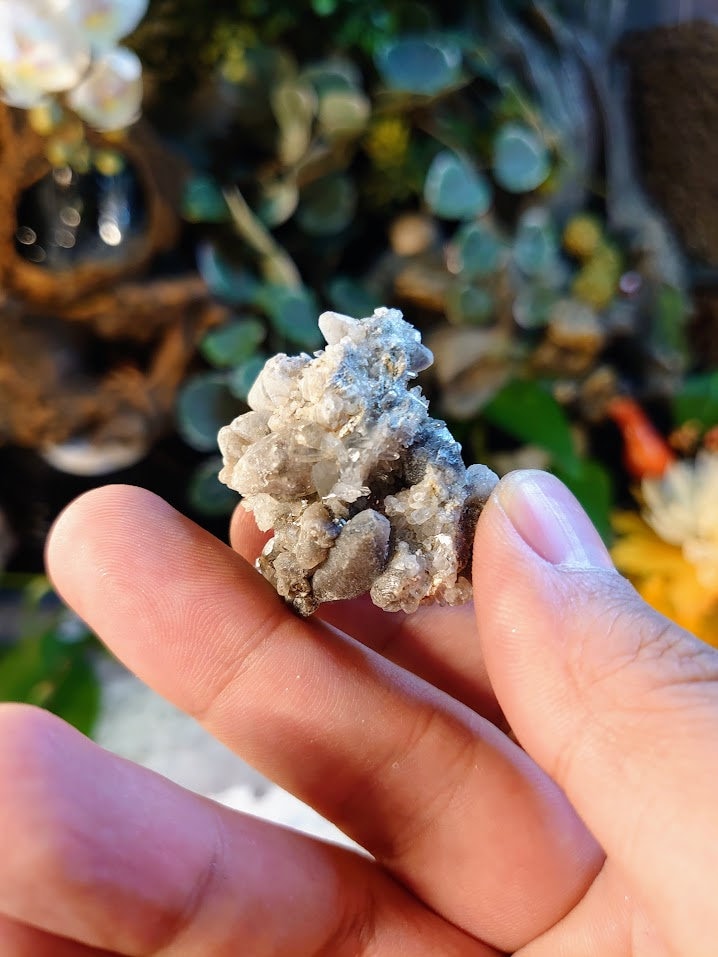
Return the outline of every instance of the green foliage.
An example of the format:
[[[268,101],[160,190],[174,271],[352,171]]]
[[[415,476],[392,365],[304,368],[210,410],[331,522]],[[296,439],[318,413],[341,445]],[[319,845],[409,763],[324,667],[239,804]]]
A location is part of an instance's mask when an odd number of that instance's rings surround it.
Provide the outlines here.
[[[200,344],[200,349],[207,361],[219,368],[232,367],[243,363],[252,357],[266,336],[265,326],[257,319],[252,317],[230,321],[207,333]]]
[[[559,466],[553,468],[554,473],[566,484],[580,502],[593,522],[604,541],[608,544],[612,541],[613,535],[610,517],[614,499],[613,481],[610,473],[604,465],[594,459],[581,459],[577,471],[567,471]]]
[[[238,494],[219,481],[218,474],[222,466],[222,459],[218,456],[212,456],[201,463],[195,470],[190,480],[188,488],[188,501],[191,506],[206,515],[217,516],[228,515],[238,503]]]
[[[261,292],[261,301],[276,332],[290,343],[308,350],[319,348],[323,341],[317,325],[318,312],[316,300],[313,294],[305,288],[292,288],[266,283]]]
[[[535,131],[524,125],[517,123],[507,123],[498,130],[494,141],[493,158],[493,173],[498,184],[511,193],[525,193],[533,191],[546,181],[551,171],[551,165],[549,153],[543,141]]]
[[[230,305],[241,306],[251,302],[257,293],[258,283],[255,277],[244,267],[237,267],[224,258],[216,246],[208,242],[199,246],[197,252],[197,260],[199,271],[211,292],[219,299]]]
[[[88,735],[91,731],[99,711],[100,690],[89,656],[97,644],[86,626],[53,595],[46,579],[41,576],[32,576],[21,582],[14,576],[0,576],[0,591],[6,606],[14,606],[17,621],[12,633],[3,635],[4,644],[0,646],[0,700],[29,703],[50,710]]]
[[[534,207],[524,213],[519,222],[514,242],[513,253],[515,262],[526,275],[534,277],[548,273],[556,263],[559,249],[556,235],[549,215],[542,207]]]
[[[242,411],[240,403],[228,388],[225,376],[215,373],[202,373],[189,378],[182,387],[177,401],[177,427],[184,440],[193,448],[199,451],[211,451],[217,448],[216,438],[220,427],[226,424]]]
[[[608,142],[615,129],[603,121],[614,101],[587,81],[585,66],[554,3],[543,17],[521,0],[474,5],[396,0],[221,0],[210,8],[190,0],[185,12],[197,17],[197,91],[181,135],[196,172],[187,189],[184,208],[198,242],[198,267],[214,295],[237,313],[203,339],[200,355],[212,369],[187,383],[178,403],[180,429],[194,447],[214,451],[216,428],[242,408],[265,357],[279,351],[311,351],[322,346],[315,319],[324,307],[363,316],[379,305],[399,305],[427,337],[437,336],[435,376],[426,381],[431,400],[456,419],[466,419],[469,437],[488,421],[521,443],[536,444],[550,453],[552,465],[576,490],[604,531],[611,490],[600,462],[585,461],[576,449],[589,446],[594,432],[596,382],[622,383],[638,398],[674,389],[687,362],[685,329],[688,301],[661,225],[650,236],[633,211],[643,209],[624,176],[617,185],[603,181],[615,164],[605,163],[600,147],[620,155],[630,144]],[[713,416],[712,393],[696,380],[675,397],[676,416]],[[192,500],[217,509],[210,465],[192,485]],[[619,217],[610,198],[620,194],[626,201]],[[492,395],[483,420],[478,413]]]
[[[688,346],[686,336],[686,322],[689,312],[689,307],[684,291],[667,284],[663,284],[658,292],[654,318],[651,329],[652,340],[655,346],[664,356],[677,357],[687,363],[688,355]]]
[[[477,325],[487,325],[493,317],[495,302],[491,293],[483,288],[457,282],[450,290],[447,296],[446,308],[449,321],[456,324]]]
[[[548,390],[538,381],[516,379],[508,383],[483,410],[483,418],[520,441],[543,449],[550,454],[551,469],[576,495],[606,542],[611,540],[610,514],[613,502],[613,487],[610,474],[604,465],[597,461],[579,456],[570,422],[564,411]]]
[[[673,408],[674,418],[677,424],[696,422],[705,428],[709,428],[718,425],[718,371],[688,377],[683,382],[673,401]]]
[[[483,416],[490,422],[522,442],[540,447],[550,453],[554,465],[568,475],[579,475],[581,466],[569,420],[564,410],[544,385],[536,380],[515,379],[505,385],[483,410]]]
[[[377,51],[376,64],[383,81],[389,89],[404,92],[428,96],[434,96],[451,87],[459,80],[461,72],[461,50],[447,39],[415,36],[397,38],[386,43]]]
[[[504,244],[490,225],[480,222],[471,222],[459,228],[453,239],[450,253],[454,271],[461,274],[462,278],[469,280],[491,276],[498,271],[504,251]]]
[[[185,188],[182,203],[182,212],[185,218],[191,222],[220,223],[227,222],[229,218],[229,213],[223,193],[219,184],[209,176],[199,175],[189,180]]]
[[[470,162],[449,151],[441,151],[435,157],[428,171],[424,189],[424,198],[429,209],[439,217],[447,219],[471,219],[487,212],[492,203],[492,192],[488,180],[474,168]]]
[[[246,403],[251,388],[269,356],[260,353],[234,367],[230,372],[227,381],[228,388],[235,397]]]
[[[341,174],[332,174],[324,179],[315,182],[304,190],[297,213],[297,222],[305,233],[315,237],[332,236],[346,229],[353,220],[357,207],[357,193],[354,184],[350,178]]]

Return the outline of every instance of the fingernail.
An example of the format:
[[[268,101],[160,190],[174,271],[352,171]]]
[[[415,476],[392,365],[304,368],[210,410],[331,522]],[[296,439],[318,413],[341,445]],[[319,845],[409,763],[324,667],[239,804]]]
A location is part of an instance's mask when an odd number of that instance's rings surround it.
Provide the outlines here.
[[[574,496],[559,480],[549,473],[527,470],[512,473],[503,479],[497,488],[498,499],[517,532],[540,557],[553,564],[586,567],[612,568],[613,564],[605,545],[588,517]]]

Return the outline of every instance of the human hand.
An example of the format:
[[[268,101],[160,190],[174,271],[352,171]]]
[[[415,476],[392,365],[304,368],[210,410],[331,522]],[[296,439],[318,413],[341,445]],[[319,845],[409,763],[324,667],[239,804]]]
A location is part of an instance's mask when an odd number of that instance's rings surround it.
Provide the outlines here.
[[[409,617],[386,615],[362,601],[323,607],[324,620],[299,620],[245,561],[146,491],[112,486],[84,495],[59,518],[48,547],[48,568],[59,590],[127,665],[265,773],[319,809],[370,851],[376,862],[215,805],[102,750],[50,715],[15,704],[0,708],[0,951],[4,957],[49,957],[245,955],[249,957],[485,957],[507,951],[526,957],[714,957],[718,950],[718,815],[718,654],[647,609],[617,572],[584,514],[555,479],[538,473],[518,473],[502,481],[479,521],[474,562],[476,610],[426,608]],[[258,535],[240,511],[232,529],[238,552],[256,555]],[[506,720],[525,750],[502,733]]]

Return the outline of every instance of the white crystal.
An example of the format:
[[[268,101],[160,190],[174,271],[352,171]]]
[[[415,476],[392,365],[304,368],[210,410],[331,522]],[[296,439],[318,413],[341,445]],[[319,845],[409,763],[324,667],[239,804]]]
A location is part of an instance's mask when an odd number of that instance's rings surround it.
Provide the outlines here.
[[[410,381],[433,361],[419,334],[397,310],[382,308],[363,320],[326,311],[318,321],[328,346],[313,357],[278,355],[268,361],[249,394],[250,410],[220,431],[219,442],[225,464],[219,478],[242,495],[244,507],[253,512],[261,529],[274,529],[274,537],[257,561],[262,572],[301,614],[311,614],[321,602],[352,598],[369,591],[373,601],[385,610],[409,612],[426,603],[458,604],[471,598],[471,587],[467,578],[473,534],[478,515],[498,478],[483,465],[463,466],[459,446],[443,423],[430,417],[425,397]]]

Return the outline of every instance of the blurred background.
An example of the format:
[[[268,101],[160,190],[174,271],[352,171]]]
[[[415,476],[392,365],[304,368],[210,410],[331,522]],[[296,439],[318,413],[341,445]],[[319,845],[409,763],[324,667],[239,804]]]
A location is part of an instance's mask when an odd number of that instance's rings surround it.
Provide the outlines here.
[[[718,15],[710,0],[487,0],[428,2],[402,0],[150,0],[3,0],[0,27],[0,616],[0,700],[30,700],[92,732],[102,708],[105,665],[92,635],[57,599],[43,575],[42,550],[55,515],[78,493],[105,482],[130,482],[152,489],[223,538],[236,496],[218,483],[217,429],[243,410],[252,381],[268,355],[320,348],[316,317],[326,308],[361,317],[380,305],[396,306],[420,329],[436,360],[420,381],[436,415],[446,419],[470,462],[483,461],[500,473],[526,466],[551,469],[576,492],[612,550],[617,563],[653,605],[718,646]]]

